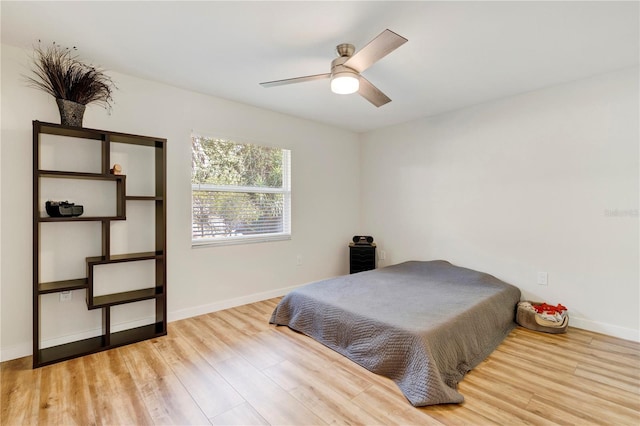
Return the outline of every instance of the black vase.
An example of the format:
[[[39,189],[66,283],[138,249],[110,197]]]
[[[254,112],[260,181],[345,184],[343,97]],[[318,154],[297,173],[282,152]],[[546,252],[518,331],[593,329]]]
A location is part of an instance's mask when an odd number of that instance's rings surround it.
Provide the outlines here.
[[[67,126],[82,127],[83,116],[86,106],[82,104],[71,101],[64,99],[56,99],[60,114],[61,118],[61,124]]]

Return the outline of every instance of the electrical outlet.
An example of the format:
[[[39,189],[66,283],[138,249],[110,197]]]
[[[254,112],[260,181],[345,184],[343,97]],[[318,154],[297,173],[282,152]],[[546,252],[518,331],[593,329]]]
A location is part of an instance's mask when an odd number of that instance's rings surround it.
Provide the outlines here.
[[[548,284],[548,273],[546,272],[539,271],[537,274],[537,283],[538,285],[547,286]]]
[[[379,260],[385,260],[386,258],[386,251],[382,250],[380,251],[379,252]]]
[[[302,257],[301,255],[297,255],[296,260],[296,265],[298,266],[302,266]]]
[[[59,301],[62,302],[67,302],[72,300],[72,291],[64,291],[60,293],[59,297]]]

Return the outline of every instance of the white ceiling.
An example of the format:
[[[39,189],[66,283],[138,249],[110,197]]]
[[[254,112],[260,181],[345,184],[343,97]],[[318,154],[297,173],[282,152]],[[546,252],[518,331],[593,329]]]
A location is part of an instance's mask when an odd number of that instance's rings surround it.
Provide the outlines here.
[[[1,1],[1,42],[28,49],[39,40],[77,47],[82,58],[112,70],[361,132],[582,78],[639,64],[639,2],[482,2],[345,2],[178,2],[19,2]],[[410,40],[362,74],[393,100],[379,109],[357,95],[337,95],[330,92],[328,79],[266,89],[259,86],[259,82],[328,72],[336,44],[350,42],[359,49],[387,27]]]

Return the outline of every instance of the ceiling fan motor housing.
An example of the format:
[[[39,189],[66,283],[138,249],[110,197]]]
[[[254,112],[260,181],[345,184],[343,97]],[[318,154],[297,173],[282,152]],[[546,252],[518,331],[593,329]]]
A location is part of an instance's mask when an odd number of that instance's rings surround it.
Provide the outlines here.
[[[334,76],[337,74],[345,73],[352,74],[356,78],[360,75],[357,71],[349,67],[343,65],[344,62],[350,58],[346,57],[340,57],[332,60],[331,71],[331,75]]]
[[[342,73],[351,74],[356,78],[358,78],[359,74],[357,71],[349,67],[343,65],[353,54],[355,51],[354,45],[350,44],[341,44],[336,46],[336,50],[338,57],[334,59],[331,63],[331,73],[332,77]]]
[[[340,57],[344,56],[349,57],[351,57],[355,51],[355,46],[351,44],[345,43],[344,44],[340,44],[336,46],[336,51],[338,56]]]

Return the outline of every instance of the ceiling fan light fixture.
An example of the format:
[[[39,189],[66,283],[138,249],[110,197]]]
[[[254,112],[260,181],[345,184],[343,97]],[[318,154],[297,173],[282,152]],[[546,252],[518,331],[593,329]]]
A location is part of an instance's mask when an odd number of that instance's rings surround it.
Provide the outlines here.
[[[359,89],[359,81],[358,76],[351,72],[341,72],[333,75],[331,81],[331,89],[333,93],[340,94],[351,94],[357,92]]]

